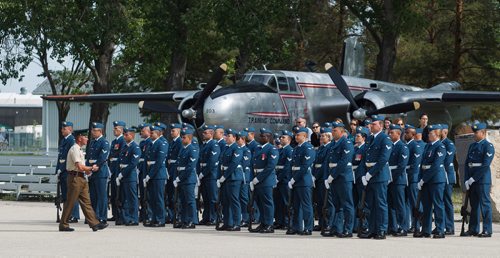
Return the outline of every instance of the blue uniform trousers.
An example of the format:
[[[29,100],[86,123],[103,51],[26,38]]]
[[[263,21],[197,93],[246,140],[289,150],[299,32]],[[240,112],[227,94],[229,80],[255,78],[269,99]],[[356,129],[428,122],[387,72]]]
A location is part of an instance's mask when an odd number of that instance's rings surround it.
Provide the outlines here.
[[[148,197],[148,204],[151,208],[151,221],[154,223],[164,224],[165,222],[166,215],[164,199],[165,183],[165,179],[156,180],[153,179],[149,180],[147,185]]]
[[[421,226],[419,221],[413,216],[413,210],[416,205],[418,194],[418,183],[416,182],[412,182],[406,187],[407,209],[407,213],[405,225],[405,229],[410,227],[416,229],[420,229]],[[419,208],[420,212],[422,209],[422,205],[420,202]]]
[[[388,196],[389,218],[389,232],[396,232],[401,229],[406,231],[408,230],[407,225],[405,221],[407,216],[407,212],[405,192],[406,185],[390,183],[388,187]]]
[[[444,195],[443,199],[444,197],[445,217],[445,228],[447,232],[454,232],[454,209],[452,199],[453,188],[453,184],[446,184],[445,186]]]
[[[247,183],[243,183],[240,190],[240,202],[242,217],[242,222],[249,222],[249,213],[247,207],[249,200],[249,190],[250,192],[249,184]]]
[[[428,184],[428,183],[423,185],[421,194],[423,210],[422,229],[423,233],[431,234],[432,228],[432,215],[434,212],[434,217],[436,228],[438,233],[444,233],[444,219],[445,213],[444,209],[443,198],[445,183],[440,183]]]
[[[369,233],[374,234],[383,232],[387,232],[388,224],[388,216],[387,193],[387,182],[377,182],[375,183],[368,183],[366,191],[366,198],[369,210],[370,210],[369,221]]]
[[[203,200],[203,209],[202,220],[206,222],[215,222],[216,218],[216,211],[215,207],[217,200],[218,190],[216,182],[216,179],[207,179],[203,178],[201,181],[201,193]]]
[[[91,203],[96,215],[96,218],[100,221],[107,221],[107,208],[108,200],[107,187],[107,183],[108,179],[104,178],[90,177],[89,182],[89,188]]]
[[[240,197],[239,199],[242,183],[242,181],[226,181],[223,186],[221,190],[223,191],[224,200],[223,205],[223,218],[224,224],[230,227],[239,226],[241,221],[241,214]]]
[[[292,189],[293,194],[292,195],[293,211],[293,222],[292,229],[299,231],[308,230],[312,232],[314,223],[314,216],[312,202],[312,187],[304,186],[299,186]]]
[[[61,198],[63,203],[66,201],[67,197],[67,175],[68,175],[66,171],[64,171],[59,175],[61,182]],[[80,219],[79,207],[79,203],[77,202],[76,201],[72,210],[71,217],[78,219]]]
[[[179,201],[181,205],[182,209],[181,208],[180,218],[181,222],[186,223],[195,223],[194,216],[197,212],[196,207],[196,203],[194,193],[195,188],[195,184],[184,184],[178,186]]]
[[[346,182],[340,179],[338,179],[333,181],[330,189],[331,189],[333,196],[333,205],[335,208],[334,222],[333,227],[333,231],[340,233],[344,232],[351,233],[353,229],[354,223],[354,208],[352,192],[353,182]]]
[[[289,201],[288,198],[288,193],[289,189],[287,183],[278,183],[277,187],[275,189],[274,187],[274,192],[275,214],[275,223],[278,225],[284,226],[288,226],[289,224],[288,211],[288,205]]]
[[[257,187],[254,189],[255,193],[254,198],[255,196],[255,201],[260,211],[260,223],[269,226],[273,226],[274,214],[273,190],[272,186],[265,186],[263,187]]]
[[[358,181],[353,187],[353,198],[354,208],[356,212],[360,204],[364,187],[361,182],[362,181]],[[369,211],[368,207],[366,203],[366,195],[365,197],[365,201],[364,208],[365,214],[367,214],[365,219],[362,225],[361,224],[361,229],[362,231],[366,229],[368,229],[368,217]],[[357,214],[354,221],[353,232],[358,232],[359,225],[361,222],[359,218],[357,218]]]
[[[472,232],[479,233],[480,225],[480,216],[482,213],[483,226],[482,228],[484,233],[492,233],[492,212],[490,196],[490,191],[491,185],[487,184],[478,184],[477,182],[472,184],[469,191],[471,209],[471,213],[469,226],[469,230]]]
[[[115,161],[110,163],[109,168],[111,172],[110,187],[111,187],[110,200],[111,204],[112,216],[118,220],[122,216],[118,213],[120,212],[117,207],[116,204],[116,193],[117,189],[116,180],[117,177],[120,172],[119,166],[119,162]]]
[[[122,222],[127,223],[138,223],[138,201],[137,186],[137,182],[132,181],[130,182],[121,182],[120,187],[120,195],[122,204],[122,208],[120,212]]]
[[[139,216],[139,220],[141,221],[150,220],[151,213],[151,209],[150,205],[147,205],[147,209],[143,209],[142,205],[141,208]],[[145,177],[145,173],[141,172],[139,174],[139,181],[138,188],[141,198],[144,198],[144,186],[142,182]]]

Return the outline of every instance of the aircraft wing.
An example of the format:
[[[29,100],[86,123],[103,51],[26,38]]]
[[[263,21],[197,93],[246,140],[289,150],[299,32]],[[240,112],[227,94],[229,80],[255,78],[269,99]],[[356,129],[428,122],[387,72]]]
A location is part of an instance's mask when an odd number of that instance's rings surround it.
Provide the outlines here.
[[[131,93],[119,93],[97,94],[66,95],[52,95],[42,96],[42,98],[51,101],[63,101],[86,102],[96,102],[119,103],[137,103],[143,101],[180,102],[185,98],[191,96],[197,92],[192,90],[193,91],[182,91],[160,92],[153,92]]]

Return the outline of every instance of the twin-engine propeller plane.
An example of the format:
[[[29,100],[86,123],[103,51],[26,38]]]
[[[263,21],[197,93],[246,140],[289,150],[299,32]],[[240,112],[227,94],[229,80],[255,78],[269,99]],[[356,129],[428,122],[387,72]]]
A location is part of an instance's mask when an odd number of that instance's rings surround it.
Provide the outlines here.
[[[441,83],[429,89],[424,89],[412,86],[346,76],[342,76],[329,64],[325,64],[326,73],[287,71],[281,70],[260,70],[247,72],[241,81],[229,86],[223,87],[218,86],[228,67],[223,63],[215,72],[202,90],[158,92],[122,93],[78,95],[49,95],[42,98],[55,101],[104,102],[114,103],[133,102],[139,103],[139,108],[161,113],[176,113],[180,122],[189,122],[199,127],[205,124],[220,124],[231,128],[240,129],[250,126],[269,128],[275,130],[290,129],[297,118],[303,117],[310,121],[327,122],[339,117],[347,121],[353,118],[362,119],[373,114],[395,114],[407,116],[407,122],[415,124],[421,113],[428,113],[433,122],[456,124],[471,119],[471,105],[500,104],[500,92],[458,91],[460,85],[456,82]]]

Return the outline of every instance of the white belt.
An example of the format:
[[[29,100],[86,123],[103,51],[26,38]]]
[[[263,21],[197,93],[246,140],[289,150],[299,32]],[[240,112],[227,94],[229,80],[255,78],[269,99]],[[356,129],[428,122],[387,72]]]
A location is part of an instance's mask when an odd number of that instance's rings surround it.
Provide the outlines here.
[[[90,160],[88,161],[91,165],[92,164],[96,163],[97,160]]]
[[[208,163],[200,163],[200,167],[205,167],[207,164]]]
[[[315,166],[313,167],[317,168],[321,168],[322,166],[322,164],[315,164]]]
[[[449,166],[454,166],[454,164],[452,163],[450,163]]]
[[[127,167],[129,165],[127,164],[120,164],[120,168],[122,168],[122,169]]]
[[[157,161],[147,161],[147,165],[154,165],[156,162]]]
[[[411,166],[406,166],[405,169],[410,169]]]
[[[185,167],[177,167],[177,171],[181,171],[185,170]]]
[[[337,167],[337,163],[329,163],[329,168],[333,168]]]
[[[228,166],[221,166],[222,171],[223,170],[227,170],[228,168]]]
[[[110,158],[110,161],[113,162],[118,160],[118,158]]]
[[[367,162],[365,163],[366,167],[368,167],[369,168],[375,166],[376,164],[376,162]]]
[[[358,168],[358,165],[354,165],[353,167],[352,165],[352,169],[354,169],[354,170]]]
[[[169,159],[168,161],[169,165],[170,163],[174,163],[178,160]]]
[[[471,163],[473,162],[467,164],[469,165],[467,166],[472,167],[478,167],[482,166],[482,163]]]
[[[144,162],[144,158],[140,158],[139,161],[140,162]]]
[[[62,159],[61,160],[60,158],[59,163],[63,163],[67,160]]]
[[[284,169],[284,166],[280,165],[278,167],[278,165],[274,168],[277,169]]]
[[[397,166],[389,166],[389,169],[392,170],[396,169],[399,167]]]
[[[255,172],[258,173],[262,172],[264,169],[254,169]]]
[[[427,170],[431,168],[431,165],[423,165],[421,166],[423,170]]]
[[[292,171],[296,171],[300,170],[300,167],[294,167],[296,166],[292,167]]]

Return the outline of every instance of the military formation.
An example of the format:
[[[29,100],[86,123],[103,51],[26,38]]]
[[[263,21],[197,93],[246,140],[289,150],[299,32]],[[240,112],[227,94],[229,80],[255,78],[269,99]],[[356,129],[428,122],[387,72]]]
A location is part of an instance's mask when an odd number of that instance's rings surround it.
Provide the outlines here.
[[[129,127],[122,121],[113,122],[114,139],[110,144],[103,136],[104,125],[96,122],[91,125],[91,139],[85,156],[86,176],[91,205],[101,228],[112,220],[116,225],[135,226],[141,223],[146,227],[162,227],[172,223],[174,228],[193,229],[198,225],[213,226],[219,231],[240,231],[244,228],[253,233],[273,233],[279,229],[286,230],[287,235],[311,235],[315,230],[325,237],[351,238],[355,234],[360,238],[385,239],[387,235],[402,237],[412,234],[417,238],[440,238],[455,234],[454,209],[451,196],[456,182],[454,161],[456,148],[448,137],[448,126],[443,124],[426,125],[427,115],[420,117],[426,123],[417,127],[403,124],[401,118],[389,124],[382,115],[374,115],[364,121],[353,120],[348,127],[340,119],[321,125],[313,122],[313,130],[306,127],[304,119],[297,119],[297,125],[293,129],[274,132],[267,128],[237,130],[219,125],[203,125],[200,136],[190,124],[164,124],[160,122]],[[479,123],[472,126],[475,138],[468,150],[463,181],[472,208],[469,229],[462,236],[492,237],[492,213],[489,194],[491,185],[490,165],[494,155],[493,145],[486,140],[486,124]],[[63,122],[61,129],[63,136],[59,149],[58,178],[64,183],[68,173],[65,162],[68,151],[74,144],[71,122]],[[78,206],[68,208],[65,202],[66,215],[64,223],[79,222]],[[142,139],[140,143],[133,141],[138,130]],[[67,191],[64,185],[62,195],[64,201]],[[113,216],[108,219],[108,208]],[[163,135],[169,135],[170,141]]]

